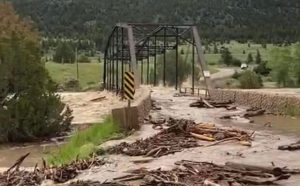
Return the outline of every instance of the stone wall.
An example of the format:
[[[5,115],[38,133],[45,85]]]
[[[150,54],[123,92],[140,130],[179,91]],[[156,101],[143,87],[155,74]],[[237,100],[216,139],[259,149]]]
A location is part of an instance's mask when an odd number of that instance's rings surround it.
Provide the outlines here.
[[[290,114],[287,112],[290,112],[294,110],[300,111],[300,98],[298,97],[291,96],[287,96],[283,94],[270,94],[258,92],[237,90],[213,89],[215,90],[210,90],[211,99],[218,101],[226,101],[231,100],[235,102],[236,104],[241,105],[253,107],[257,107],[265,109],[270,112],[274,113],[283,114]]]
[[[150,89],[147,87],[142,87],[137,90],[139,95],[135,99],[132,103],[130,108],[129,109],[126,105],[125,107],[117,108],[112,110],[112,115],[115,121],[117,121],[125,131],[126,130],[138,129],[143,122],[144,122],[144,118],[148,115],[151,109],[151,96]]]

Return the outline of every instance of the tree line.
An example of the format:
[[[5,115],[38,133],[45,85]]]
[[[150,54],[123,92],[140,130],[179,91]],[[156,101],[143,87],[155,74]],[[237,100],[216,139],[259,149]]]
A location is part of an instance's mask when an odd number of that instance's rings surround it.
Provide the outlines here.
[[[11,0],[19,13],[23,16],[28,16],[35,22],[38,27],[46,37],[64,37],[82,39],[88,39],[96,43],[97,48],[103,49],[107,37],[116,23],[121,22],[140,22],[163,23],[190,24],[194,24],[198,25],[202,37],[209,41],[219,41],[236,40],[241,42],[245,42],[251,40],[257,43],[278,43],[299,41],[300,37],[300,2],[296,0],[283,1],[275,0],[186,0],[165,0],[161,1],[153,0],[83,0],[46,0]]]

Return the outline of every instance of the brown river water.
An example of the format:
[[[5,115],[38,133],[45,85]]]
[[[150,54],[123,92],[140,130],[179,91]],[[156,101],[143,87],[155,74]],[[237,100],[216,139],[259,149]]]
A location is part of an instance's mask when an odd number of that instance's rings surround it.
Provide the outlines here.
[[[273,130],[273,131],[285,134],[290,134],[298,136],[300,136],[300,118],[292,117],[288,116],[284,116],[266,115],[262,115],[264,116],[260,116],[252,118],[254,122],[253,125],[254,125],[260,129],[266,129]]]
[[[9,167],[21,156],[26,154],[30,152],[30,156],[25,160],[22,166],[27,167],[34,167],[38,163],[40,164],[42,160],[42,157],[46,157],[51,150],[56,148],[59,144],[51,143],[36,143],[34,144],[12,145],[4,145],[0,146],[0,167]],[[242,127],[247,128],[253,130],[271,130],[278,133],[283,134],[300,136],[300,118],[286,116],[264,115],[256,117],[252,118],[255,123],[248,123],[243,125]]]

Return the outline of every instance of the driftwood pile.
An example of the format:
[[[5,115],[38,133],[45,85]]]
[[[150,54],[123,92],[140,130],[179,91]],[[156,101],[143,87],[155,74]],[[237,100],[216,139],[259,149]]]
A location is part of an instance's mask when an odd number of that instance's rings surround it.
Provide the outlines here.
[[[191,148],[200,146],[195,138],[194,138],[187,132],[187,128],[192,125],[194,125],[194,122],[190,120],[180,120],[172,126],[167,129],[162,130],[160,133],[152,137],[143,140],[139,140],[131,144],[125,142],[118,145],[107,150],[108,153],[125,154],[131,156],[140,156],[155,157],[159,157],[181,151],[185,148]]]
[[[225,108],[229,110],[233,110],[237,108],[236,107],[231,105],[234,103],[231,100],[223,102],[219,102],[208,100],[202,99],[202,98],[198,100],[197,101],[190,104],[190,107],[205,108]]]
[[[60,166],[53,167],[46,167],[42,169],[42,172],[45,178],[48,179],[52,180],[57,183],[63,183],[74,178],[78,175],[79,171],[85,170],[89,169],[94,166],[100,166],[105,164],[105,161],[101,158],[93,156],[89,159],[86,159],[78,160],[78,158],[74,161],[69,164],[64,165]]]
[[[42,175],[35,171],[34,172],[26,171],[22,170],[24,171],[17,170],[19,171],[7,172],[5,172],[0,174],[0,186],[17,186],[15,185],[24,186],[31,186],[40,185],[43,179],[42,180]]]
[[[291,174],[299,174],[300,172],[299,170],[291,170],[286,168],[274,167],[270,167],[254,166],[250,165],[240,164],[229,162],[224,165],[217,165],[212,163],[204,162],[196,162],[184,160],[176,163],[177,166],[178,167],[170,171],[163,171],[159,169],[158,170],[148,171],[143,169],[139,170],[135,170],[132,174],[114,179],[117,181],[127,183],[130,181],[141,180],[141,185],[145,185],[150,186],[150,185],[187,186],[199,185],[204,186],[234,186],[257,185],[265,185],[276,184],[276,181],[285,179],[289,178]]]
[[[171,118],[165,124],[170,127],[163,130],[155,136],[145,139],[137,141],[131,144],[125,142],[111,148],[107,150],[108,153],[113,154],[123,154],[131,156],[159,157],[174,153],[179,152],[186,148],[192,148],[202,146],[199,142],[199,140],[213,142],[215,142],[207,145],[208,146],[216,145],[226,141],[232,141],[230,140],[240,141],[240,143],[247,146],[251,146],[251,136],[246,132],[235,129],[224,129],[215,127],[213,124],[195,124],[194,121],[182,119],[179,120]]]
[[[0,186],[16,186],[14,185],[23,186],[29,186],[40,185],[43,180],[47,179],[52,180],[56,183],[63,183],[70,180],[74,178],[78,175],[79,171],[85,170],[90,168],[93,166],[100,166],[104,164],[104,160],[93,156],[89,159],[85,160],[75,160],[69,164],[56,167],[47,167],[45,162],[45,160],[43,164],[43,168],[40,169],[36,166],[33,171],[29,171],[21,170],[19,168],[24,160],[30,155],[28,153],[17,160],[15,164],[5,172],[0,174]]]

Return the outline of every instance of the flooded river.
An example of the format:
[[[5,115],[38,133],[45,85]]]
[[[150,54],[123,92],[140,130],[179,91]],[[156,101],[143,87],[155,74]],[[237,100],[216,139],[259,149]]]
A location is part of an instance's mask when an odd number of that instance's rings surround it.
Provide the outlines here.
[[[29,153],[31,154],[24,160],[24,161],[22,165],[24,167],[34,167],[37,162],[40,166],[42,161],[42,158],[46,156],[46,155],[50,150],[56,148],[54,147],[58,146],[53,143],[49,144],[34,143],[34,144],[14,145],[1,145],[0,148],[0,167],[8,167],[12,166],[19,157]]]
[[[55,149],[58,145],[54,143],[33,143],[35,144],[12,145],[0,145],[0,167],[9,167],[21,156],[26,154],[30,152],[30,156],[25,160],[22,166],[27,167],[34,167],[36,163],[41,163],[43,157],[45,157],[51,150]],[[248,129],[255,130],[271,130],[282,134],[295,135],[300,136],[300,118],[286,116],[264,115],[256,117],[252,118],[254,123],[241,124],[237,125]],[[221,123],[225,124],[224,121]]]
[[[264,116],[259,116],[252,118],[254,122],[253,125],[256,125],[257,128],[262,129],[268,129],[273,130],[276,132],[282,133],[285,134],[291,134],[295,135],[300,136],[300,118],[292,117],[288,116],[284,116],[266,115],[262,115]]]

